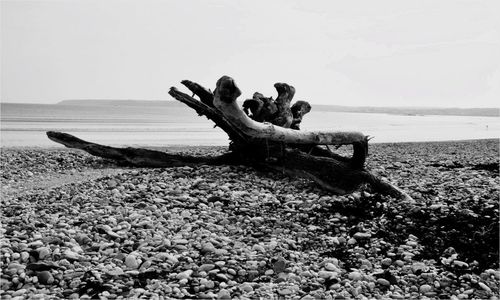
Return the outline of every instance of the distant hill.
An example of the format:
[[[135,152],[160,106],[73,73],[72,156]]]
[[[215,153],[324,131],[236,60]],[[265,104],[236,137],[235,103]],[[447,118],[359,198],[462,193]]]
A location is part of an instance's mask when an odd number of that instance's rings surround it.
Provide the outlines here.
[[[378,113],[398,115],[444,115],[467,116],[481,116],[496,117],[500,116],[500,108],[449,108],[427,107],[380,107],[358,106],[360,107],[348,106],[330,105],[312,104],[314,111],[348,112],[357,113]],[[100,100],[90,99],[88,100],[64,100],[57,103],[57,105],[88,106],[108,106],[159,107],[185,106],[182,103],[170,100]]]
[[[109,100],[87,99],[79,99],[77,100],[64,100],[55,104],[60,105],[85,106],[138,106],[145,107],[160,106],[164,107],[169,106],[183,106],[185,105],[177,101],[167,100]]]
[[[371,107],[365,106],[355,107],[331,105],[314,105],[312,109],[324,111],[346,112],[367,113],[380,113],[402,115],[444,115],[467,116],[487,116],[496,117],[500,116],[500,108],[450,108],[428,107]]]

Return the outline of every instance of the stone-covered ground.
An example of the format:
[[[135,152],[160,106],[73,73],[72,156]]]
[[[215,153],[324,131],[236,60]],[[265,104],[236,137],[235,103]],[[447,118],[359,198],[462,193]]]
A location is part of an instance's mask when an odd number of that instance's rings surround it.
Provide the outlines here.
[[[1,298],[160,298],[203,298],[346,299],[387,298],[498,299],[500,279],[499,262],[499,140],[428,143],[372,144],[368,167],[408,192],[417,202],[409,203],[371,193],[367,190],[345,196],[335,196],[319,190],[313,183],[276,173],[266,174],[243,166],[205,166],[162,169],[137,169],[124,167],[77,151],[61,149],[1,149],[1,180],[2,186],[0,239]],[[186,148],[182,151],[203,155],[221,152],[224,148]]]

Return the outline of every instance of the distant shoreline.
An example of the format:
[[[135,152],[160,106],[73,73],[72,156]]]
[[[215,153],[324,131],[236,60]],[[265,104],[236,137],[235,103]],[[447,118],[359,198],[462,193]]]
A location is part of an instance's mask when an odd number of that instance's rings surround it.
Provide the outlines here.
[[[382,107],[360,106],[327,105],[321,104],[312,104],[312,110],[319,112],[335,112],[358,113],[364,113],[385,114],[411,116],[439,115],[448,116],[473,116],[496,117],[500,117],[500,108],[461,108],[451,107],[447,108],[437,107]],[[15,103],[6,102],[1,104],[2,108],[13,107],[25,107],[37,105],[44,106],[62,107],[67,106],[96,107],[102,108],[107,107],[160,107],[164,108],[173,107],[184,107],[184,105],[176,101],[168,100],[163,101],[157,100],[92,100],[64,100],[54,104]]]

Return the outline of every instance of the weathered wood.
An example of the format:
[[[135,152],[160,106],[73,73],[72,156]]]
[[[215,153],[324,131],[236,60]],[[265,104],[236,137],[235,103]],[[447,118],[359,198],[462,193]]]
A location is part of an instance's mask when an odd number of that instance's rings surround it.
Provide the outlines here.
[[[290,106],[291,101],[295,93],[295,88],[285,83],[276,83],[274,86],[278,92],[278,96],[275,101],[278,111],[275,116],[271,123],[275,125],[280,126],[284,128],[290,128],[293,120],[293,117]]]
[[[189,107],[193,109],[201,116],[201,115],[205,116],[212,121],[219,127],[228,134],[229,138],[234,142],[240,143],[244,143],[247,138],[241,131],[230,123],[215,107],[211,107],[205,104],[178,90],[173,86],[168,93],[175,99],[185,104]]]
[[[323,188],[338,194],[349,193],[368,183],[374,191],[408,200],[412,200],[408,195],[396,187],[367,171],[364,166],[368,152],[368,137],[358,132],[335,132],[325,131],[307,132],[298,130],[302,117],[312,109],[306,101],[300,101],[289,107],[295,92],[293,87],[283,83],[275,84],[278,94],[276,101],[256,92],[252,98],[246,101],[242,110],[235,101],[242,94],[231,77],[223,76],[217,83],[214,93],[198,84],[187,80],[181,82],[200,98],[200,101],[172,87],[169,92],[171,96],[193,109],[200,115],[204,115],[227,133],[231,141],[228,153],[215,157],[200,157],[172,154],[153,150],[133,148],[115,148],[85,141],[68,134],[56,132],[47,132],[47,136],[52,140],[71,148],[81,149],[93,155],[140,167],[170,167],[201,164],[242,164],[255,167],[264,167],[312,179]],[[348,145],[353,144],[353,154],[351,158],[341,156],[329,150],[328,145]],[[286,127],[275,125],[280,124]]]
[[[296,144],[323,145],[341,145],[357,143],[366,143],[367,137],[359,132],[314,131],[307,132],[294,130],[271,124],[257,122],[251,119],[241,110],[236,101],[236,98],[241,95],[241,92],[234,82],[232,78],[225,76],[218,80],[214,95],[214,106],[223,114],[226,119],[248,137],[258,139],[264,139],[269,141]],[[291,92],[285,92],[290,94]],[[282,100],[284,102],[288,100]]]
[[[311,111],[311,106],[308,102],[304,101],[297,101],[292,105],[291,110],[293,117],[292,123],[290,127],[290,128],[298,130],[300,130],[300,123],[301,123],[304,116],[305,115]]]
[[[58,132],[50,131],[46,133],[49,139],[53,141],[61,144],[69,148],[79,149],[85,151],[90,154],[99,157],[114,160],[120,163],[137,167],[167,167],[190,166],[200,164],[208,164],[212,165],[225,164],[230,164],[234,162],[233,155],[230,153],[224,155],[212,157],[203,157],[184,155],[172,154],[160,151],[138,148],[126,147],[128,148],[121,148],[106,146],[86,141],[69,134]]]
[[[193,96],[196,95],[200,98],[200,101],[206,105],[213,107],[213,99],[214,97],[212,92],[199,84],[195,82],[193,82],[189,80],[184,80],[180,82],[185,86],[192,92],[193,92]]]
[[[243,105],[243,109],[246,114],[252,119],[258,122],[271,122],[274,118],[278,111],[276,104],[272,98],[273,97],[264,97],[261,93],[255,92],[252,99],[248,99],[244,101]]]

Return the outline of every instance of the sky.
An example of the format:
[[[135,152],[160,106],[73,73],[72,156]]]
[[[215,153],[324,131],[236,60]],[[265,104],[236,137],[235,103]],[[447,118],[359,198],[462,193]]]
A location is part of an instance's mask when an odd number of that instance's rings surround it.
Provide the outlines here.
[[[180,81],[188,78],[213,90],[216,81],[224,74],[233,77],[242,91],[241,99],[249,98],[257,91],[275,97],[274,82],[287,82],[296,88],[295,100],[306,100],[313,104],[361,106],[488,107],[500,107],[500,0],[474,0],[343,1],[329,0],[108,0],[1,0],[1,57],[0,100],[4,102],[53,103],[66,99],[118,99],[169,100],[168,90],[172,86],[182,87]]]

